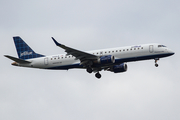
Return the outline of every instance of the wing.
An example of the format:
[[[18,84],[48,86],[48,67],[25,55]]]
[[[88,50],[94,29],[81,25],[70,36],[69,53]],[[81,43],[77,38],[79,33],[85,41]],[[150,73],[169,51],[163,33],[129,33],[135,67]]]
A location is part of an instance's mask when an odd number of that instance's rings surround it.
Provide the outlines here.
[[[85,64],[90,62],[90,61],[98,59],[98,56],[92,54],[82,51],[69,47],[59,43],[52,37],[52,38],[56,45],[60,47],[65,50],[65,53],[66,51],[68,55],[72,55],[76,57],[77,60],[78,58],[81,62],[81,64]]]

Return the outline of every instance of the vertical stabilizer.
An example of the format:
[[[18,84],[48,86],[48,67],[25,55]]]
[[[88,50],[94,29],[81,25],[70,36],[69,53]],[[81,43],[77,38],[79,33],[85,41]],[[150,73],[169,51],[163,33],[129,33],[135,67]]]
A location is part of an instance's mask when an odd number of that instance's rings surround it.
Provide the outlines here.
[[[38,54],[33,51],[19,36],[15,37],[13,37],[17,52],[18,55],[20,59],[26,60],[27,59],[37,58],[40,57],[44,57],[44,55]]]

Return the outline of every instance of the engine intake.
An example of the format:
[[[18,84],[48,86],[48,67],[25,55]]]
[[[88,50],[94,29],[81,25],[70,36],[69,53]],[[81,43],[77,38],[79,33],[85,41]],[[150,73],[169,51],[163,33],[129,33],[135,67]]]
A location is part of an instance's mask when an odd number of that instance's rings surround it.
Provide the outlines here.
[[[97,62],[100,64],[111,64],[115,62],[115,60],[114,56],[110,55],[106,56],[103,56],[99,58]]]
[[[127,71],[127,64],[123,63],[119,65],[114,65],[112,68],[112,72],[116,73],[125,72]]]

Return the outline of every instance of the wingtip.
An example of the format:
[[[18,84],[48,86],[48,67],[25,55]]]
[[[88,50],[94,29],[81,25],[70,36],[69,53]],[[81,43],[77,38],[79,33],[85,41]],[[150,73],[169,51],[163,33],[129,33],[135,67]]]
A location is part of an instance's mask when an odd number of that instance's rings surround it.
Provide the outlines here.
[[[58,46],[62,45],[56,41],[53,37],[51,37],[57,46]]]

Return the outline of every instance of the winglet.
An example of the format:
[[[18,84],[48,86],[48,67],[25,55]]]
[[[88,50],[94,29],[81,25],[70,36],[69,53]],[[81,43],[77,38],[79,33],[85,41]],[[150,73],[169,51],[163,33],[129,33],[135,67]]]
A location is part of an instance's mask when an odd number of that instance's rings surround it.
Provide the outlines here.
[[[59,43],[52,37],[53,40],[57,46],[61,46],[61,44]]]

